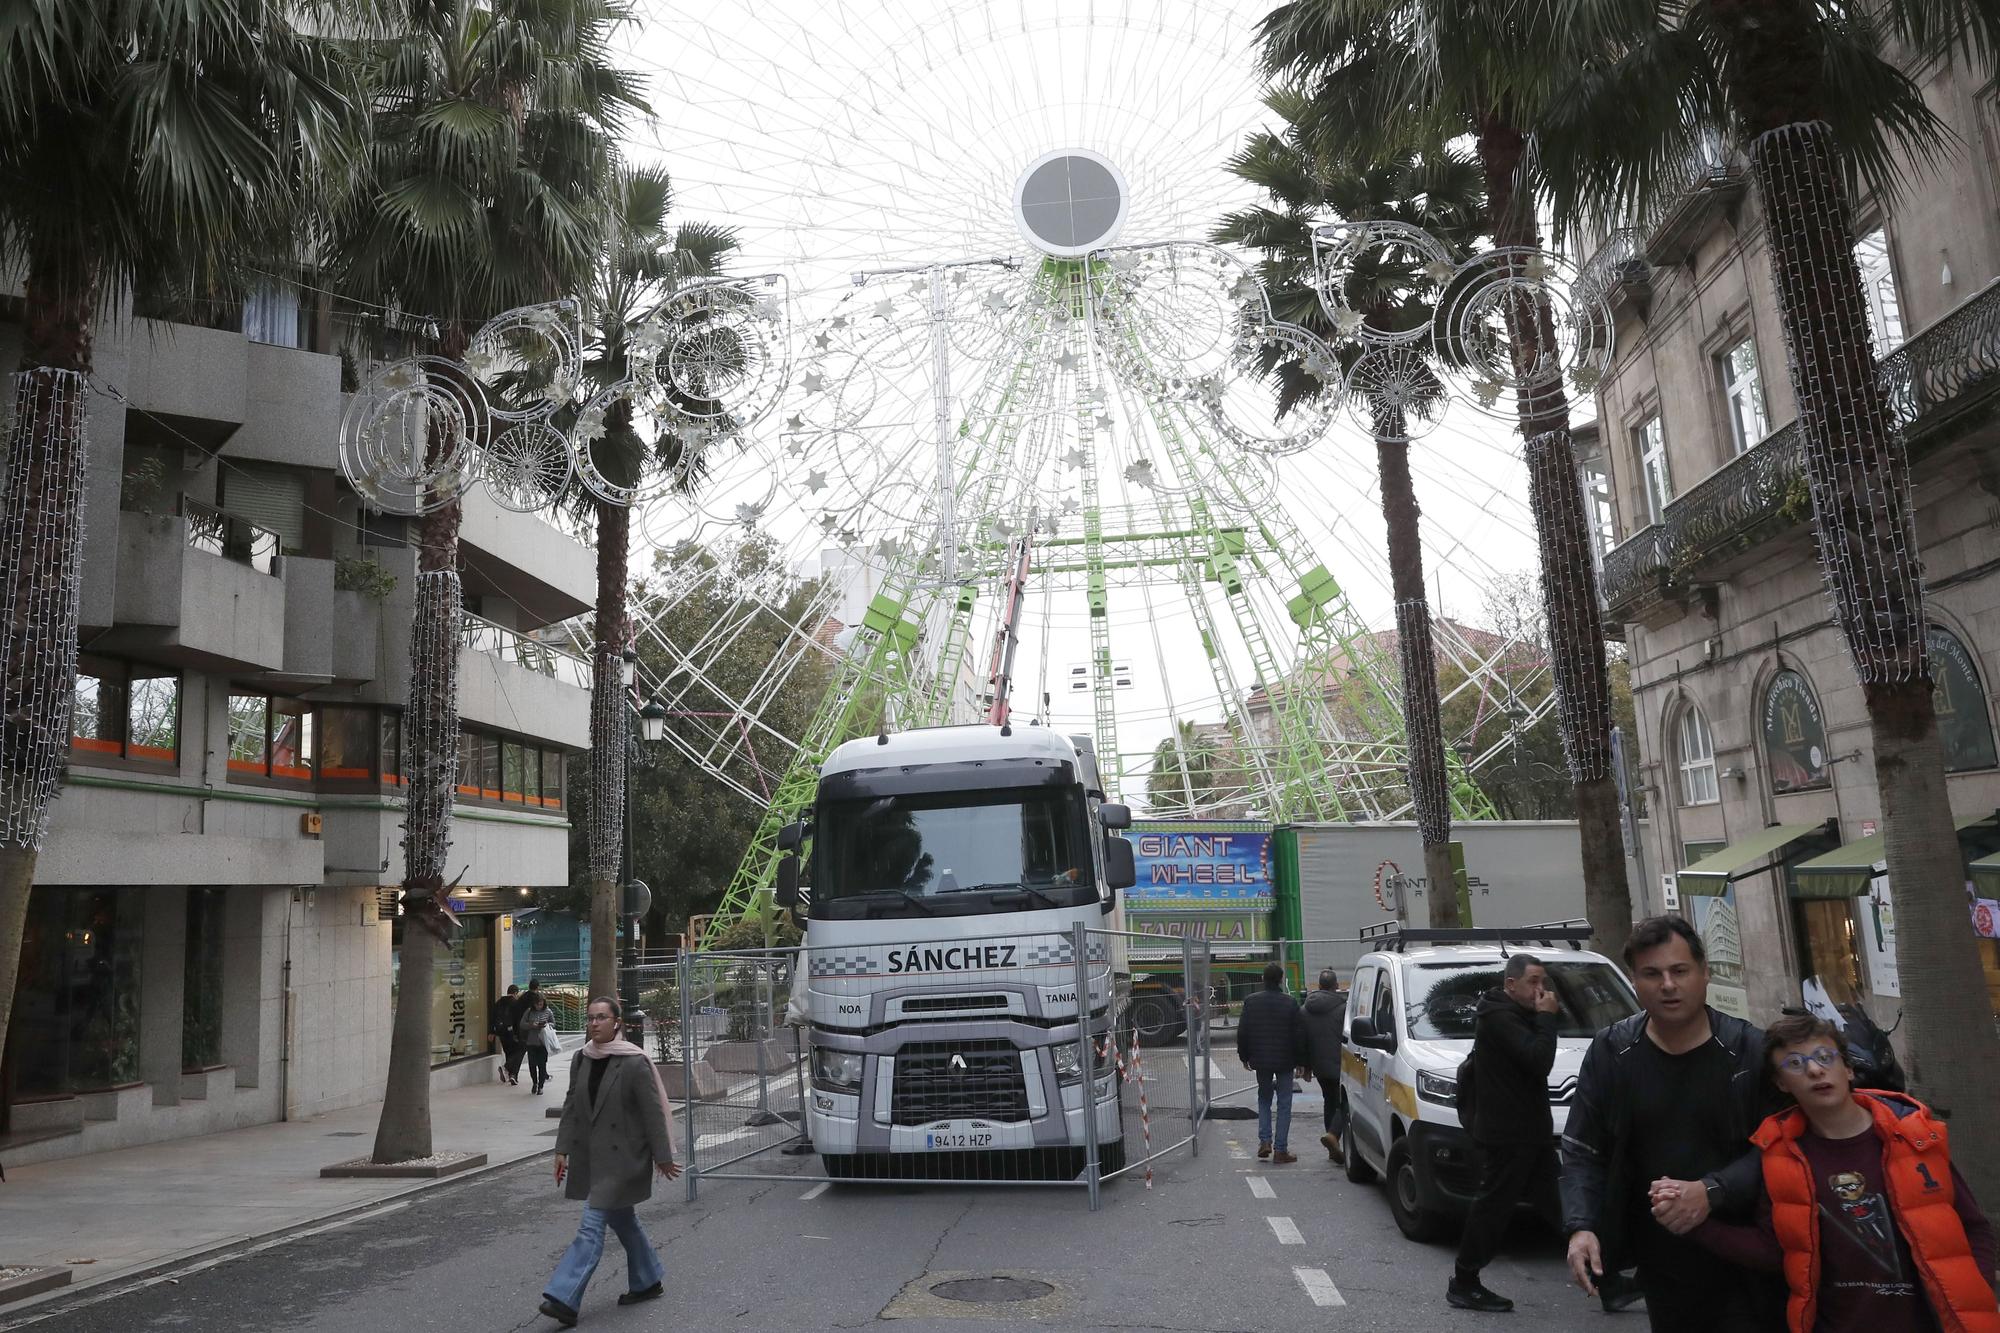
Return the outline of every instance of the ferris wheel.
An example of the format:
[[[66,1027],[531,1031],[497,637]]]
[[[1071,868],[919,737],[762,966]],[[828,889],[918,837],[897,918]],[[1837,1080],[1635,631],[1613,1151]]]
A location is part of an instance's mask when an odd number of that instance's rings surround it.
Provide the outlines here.
[[[865,730],[973,720],[987,714],[990,664],[1010,596],[1021,606],[1013,713],[1092,738],[1107,788],[1158,815],[1318,820],[1407,818],[1402,719],[1372,440],[1352,425],[1333,352],[1278,319],[1246,258],[1199,239],[1246,188],[1221,169],[1261,113],[1249,47],[1261,5],[1020,5],[1001,18],[987,5],[760,7],[726,3],[689,14],[656,3],[637,60],[698,28],[712,36],[670,78],[701,110],[659,145],[686,214],[737,225],[754,278],[717,284],[698,327],[730,317],[727,355],[702,339],[658,351],[657,373],[727,417],[732,430],[693,434],[704,480],[691,488],[664,477],[634,496],[638,569],[655,569],[634,617],[650,668],[640,687],[679,721],[669,734],[688,760],[769,813],[717,918],[738,914],[772,873],[776,829],[809,798],[818,765],[833,746]],[[1516,450],[1501,430],[1446,423],[1417,446],[1427,559],[1448,604],[1477,609],[1484,589],[1533,564],[1532,529]],[[1438,653],[1482,720],[1451,757],[1461,774],[1502,758],[1510,736],[1551,705],[1533,646],[1439,620]],[[1325,371],[1330,391],[1281,417],[1262,365],[1273,350]],[[1228,760],[1197,780],[1185,760],[1190,730]],[[1457,783],[1458,817],[1491,816],[1475,785]],[[813,704],[780,723],[774,703],[805,689]],[[769,646],[746,673],[743,645]],[[702,554],[654,564],[655,551]]]

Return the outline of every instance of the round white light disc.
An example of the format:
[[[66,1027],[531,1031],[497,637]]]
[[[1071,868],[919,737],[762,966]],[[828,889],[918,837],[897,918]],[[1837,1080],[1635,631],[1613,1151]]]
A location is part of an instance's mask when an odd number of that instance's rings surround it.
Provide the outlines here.
[[[1037,250],[1058,258],[1077,258],[1108,245],[1117,236],[1127,212],[1128,196],[1123,176],[1107,158],[1085,149],[1062,149],[1045,154],[1029,165],[1017,181],[1015,192],[1016,221],[1024,237]]]

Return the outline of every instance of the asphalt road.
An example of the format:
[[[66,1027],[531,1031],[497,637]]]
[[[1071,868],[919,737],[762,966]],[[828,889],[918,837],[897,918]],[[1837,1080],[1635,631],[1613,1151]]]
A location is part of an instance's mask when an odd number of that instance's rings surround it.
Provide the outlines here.
[[[640,1214],[669,1271],[665,1298],[639,1307],[617,1308],[626,1268],[614,1241],[585,1299],[583,1328],[833,1330],[892,1320],[897,1328],[1251,1330],[1333,1326],[1374,1331],[1478,1326],[1485,1317],[1450,1310],[1443,1301],[1452,1248],[1409,1243],[1396,1231],[1379,1186],[1350,1185],[1317,1146],[1318,1100],[1300,1097],[1297,1120],[1301,1162],[1283,1168],[1254,1160],[1254,1123],[1209,1122],[1198,1159],[1183,1154],[1158,1165],[1151,1191],[1139,1180],[1110,1182],[1094,1215],[1081,1189],[820,1185],[813,1159],[770,1157],[765,1180],[706,1180],[691,1205],[679,1184],[662,1188]],[[580,1206],[557,1196],[546,1157],[194,1267],[0,1316],[0,1327],[84,1333],[172,1329],[342,1331],[555,1329],[535,1311],[542,1283],[573,1234]],[[1642,1331],[1642,1313],[1609,1319],[1566,1284],[1557,1238],[1525,1217],[1486,1281],[1516,1299],[1521,1324],[1539,1330]],[[996,1275],[1047,1283],[1051,1292],[1030,1304],[946,1302],[929,1289],[954,1277]]]

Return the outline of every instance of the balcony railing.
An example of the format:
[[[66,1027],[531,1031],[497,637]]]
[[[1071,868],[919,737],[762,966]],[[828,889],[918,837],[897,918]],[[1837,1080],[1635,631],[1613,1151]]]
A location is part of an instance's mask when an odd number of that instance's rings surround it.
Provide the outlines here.
[[[591,664],[583,658],[564,649],[538,640],[470,613],[463,613],[461,619],[461,643],[464,647],[505,660],[572,686],[589,689],[592,683]]]
[[[281,543],[277,533],[183,495],[179,505],[186,524],[186,546],[251,568],[263,574],[276,576]]]
[[[1601,298],[1614,309],[1620,302],[1630,302],[1643,309],[1648,302],[1651,288],[1651,266],[1645,257],[1639,228],[1625,227],[1614,230],[1580,270],[1575,286],[1579,295],[1589,298]]]
[[[1618,621],[1644,619],[1646,613],[1724,561],[1811,518],[1803,435],[1793,421],[1667,504],[1661,522],[1641,530],[1604,556],[1601,579],[1607,611]],[[1912,457],[1920,457],[1952,437],[1941,428],[1956,412],[2000,387],[2000,281],[1882,359],[1878,368],[1896,425],[1903,430]]]
[[[1704,138],[1678,169],[1661,181],[1654,212],[1644,228],[1644,255],[1656,266],[1682,263],[1721,211],[1735,206],[1748,190],[1747,169],[1719,138]]]

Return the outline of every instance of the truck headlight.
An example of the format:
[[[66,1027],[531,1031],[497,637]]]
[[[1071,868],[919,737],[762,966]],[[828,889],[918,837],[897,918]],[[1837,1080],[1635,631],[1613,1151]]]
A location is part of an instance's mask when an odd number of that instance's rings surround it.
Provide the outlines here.
[[[1050,1048],[1058,1081],[1064,1084],[1078,1082],[1083,1076],[1080,1051],[1077,1043],[1069,1042]]]
[[[840,1051],[816,1046],[813,1052],[811,1065],[813,1082],[816,1086],[847,1091],[858,1091],[861,1081],[864,1057],[861,1053]]]
[[[1457,1086],[1454,1078],[1426,1071],[1418,1071],[1416,1075],[1416,1090],[1419,1098],[1442,1106],[1455,1107],[1457,1102]]]

